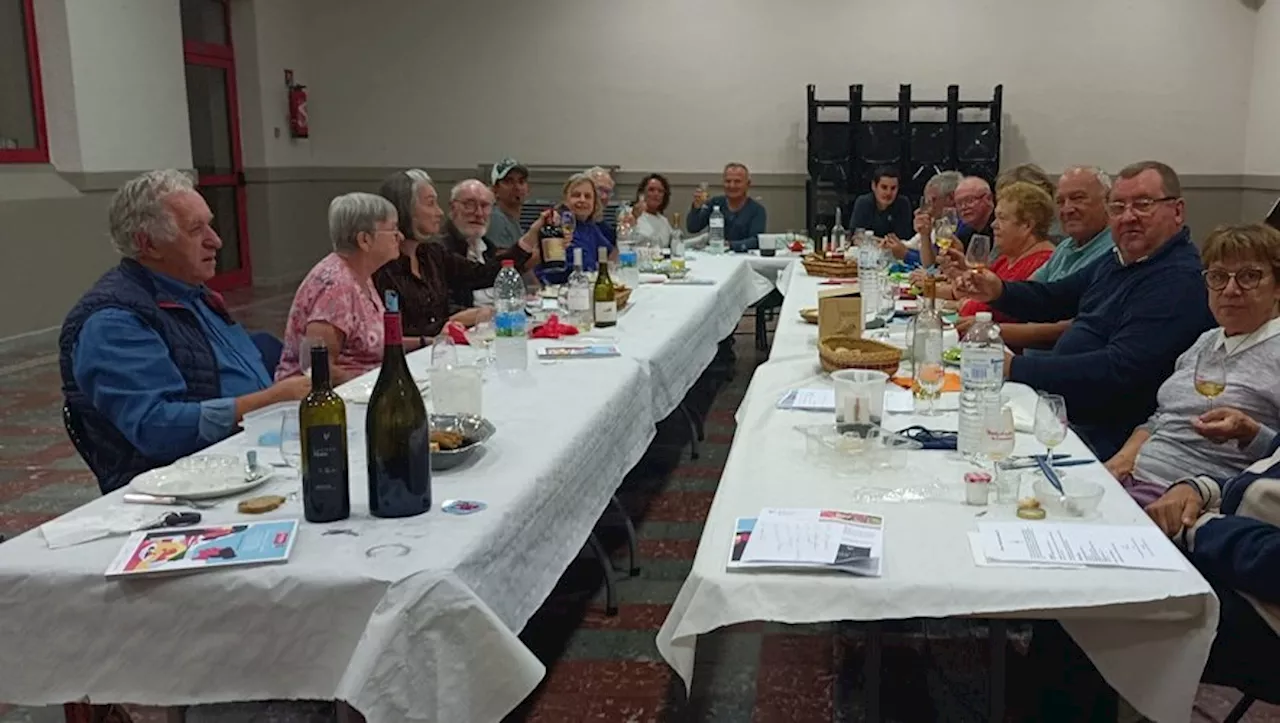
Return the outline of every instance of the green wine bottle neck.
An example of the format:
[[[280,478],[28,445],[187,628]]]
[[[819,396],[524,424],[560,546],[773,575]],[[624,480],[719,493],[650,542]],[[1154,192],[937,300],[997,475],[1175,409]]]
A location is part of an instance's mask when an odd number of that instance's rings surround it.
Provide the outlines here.
[[[326,390],[331,389],[330,369],[328,359],[328,349],[322,342],[312,346],[310,353],[311,359],[311,372],[312,388],[316,390]]]

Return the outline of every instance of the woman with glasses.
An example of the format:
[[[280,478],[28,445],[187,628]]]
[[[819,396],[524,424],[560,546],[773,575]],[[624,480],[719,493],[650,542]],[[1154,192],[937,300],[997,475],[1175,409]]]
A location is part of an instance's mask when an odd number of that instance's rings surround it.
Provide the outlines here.
[[[284,348],[275,376],[279,380],[302,373],[302,363],[309,362],[304,342],[322,343],[328,348],[332,379],[335,384],[344,382],[381,364],[384,344],[383,321],[384,305],[372,278],[377,270],[398,256],[403,238],[398,227],[397,211],[391,202],[380,196],[366,193],[351,193],[334,198],[329,207],[328,220],[333,251],[314,266],[297,289],[287,320]],[[406,349],[416,349],[420,344],[417,339],[405,339]]]
[[[1210,309],[1219,326],[1206,332],[1178,358],[1173,374],[1159,388],[1156,413],[1134,431],[1125,445],[1105,465],[1142,506],[1152,503],[1175,481],[1200,474],[1226,480],[1267,454],[1280,428],[1280,278],[1280,232],[1265,225],[1221,226],[1208,237],[1201,253]],[[1207,366],[1219,369],[1211,385],[1197,384],[1204,381]]]

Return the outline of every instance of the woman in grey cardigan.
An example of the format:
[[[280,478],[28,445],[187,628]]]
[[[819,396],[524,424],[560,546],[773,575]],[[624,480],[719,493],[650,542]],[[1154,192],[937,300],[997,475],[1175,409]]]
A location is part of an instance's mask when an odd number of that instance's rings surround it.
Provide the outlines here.
[[[1228,479],[1268,453],[1280,426],[1280,232],[1265,225],[1221,226],[1208,237],[1202,251],[1209,306],[1219,326],[1203,334],[1178,360],[1174,372],[1158,391],[1156,411],[1146,423],[1136,429],[1122,448],[1105,465],[1143,507],[1156,500],[1172,482],[1189,476],[1204,475],[1219,479]],[[1221,395],[1207,402],[1195,389],[1196,365],[1202,354],[1213,354],[1224,360],[1226,385]]]

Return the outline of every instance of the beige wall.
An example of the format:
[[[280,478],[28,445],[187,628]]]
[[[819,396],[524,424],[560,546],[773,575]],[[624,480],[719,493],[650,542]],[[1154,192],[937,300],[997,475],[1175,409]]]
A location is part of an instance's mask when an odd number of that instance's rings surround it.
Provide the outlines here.
[[[1165,160],[1184,173],[1241,173],[1256,14],[1239,0],[1074,0],[1070,2],[1018,2],[1014,0],[897,0],[893,2],[734,0],[648,0],[640,13],[632,3],[566,0],[427,3],[414,0],[310,0],[306,28],[316,166],[427,164],[463,167],[513,154],[530,163],[617,164],[625,168],[699,172],[738,158],[758,172],[802,172],[805,158],[805,84],[815,83],[823,97],[847,97],[847,84],[861,82],[873,97],[896,97],[898,83],[912,83],[917,96],[941,97],[949,83],[960,83],[963,97],[989,97],[994,84],[1005,84],[1006,163],[1034,161],[1052,169],[1085,162],[1115,168],[1147,156]],[[369,28],[379,42],[351,42],[352,28]]]
[[[1265,0],[1257,12],[1250,100],[1246,135],[1245,174],[1280,174],[1280,81],[1280,0]]]

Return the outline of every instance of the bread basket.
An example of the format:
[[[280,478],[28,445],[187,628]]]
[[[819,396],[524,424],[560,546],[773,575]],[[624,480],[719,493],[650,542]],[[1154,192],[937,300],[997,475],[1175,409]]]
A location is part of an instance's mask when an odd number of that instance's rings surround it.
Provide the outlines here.
[[[825,259],[813,254],[809,254],[802,259],[802,263],[807,273],[811,276],[830,278],[857,278],[858,270],[856,260],[832,259]]]
[[[619,311],[626,307],[632,292],[631,288],[624,286],[619,286],[615,285],[615,298],[616,306]]]
[[[894,346],[873,340],[847,337],[834,336],[820,340],[818,345],[820,361],[823,368],[827,372],[843,369],[863,369],[881,371],[891,376],[897,372],[902,356],[902,351]]]

